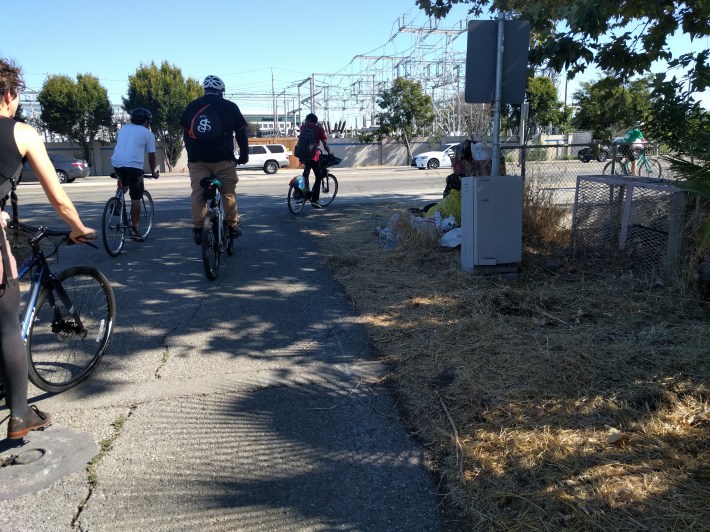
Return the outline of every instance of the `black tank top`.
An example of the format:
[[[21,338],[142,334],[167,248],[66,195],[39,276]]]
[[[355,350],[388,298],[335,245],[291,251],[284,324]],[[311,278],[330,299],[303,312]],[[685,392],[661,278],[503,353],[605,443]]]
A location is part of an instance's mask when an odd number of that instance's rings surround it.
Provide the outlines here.
[[[22,164],[22,157],[17,146],[14,136],[14,129],[16,122],[13,118],[0,117],[0,176],[4,176],[8,178],[12,177]]]

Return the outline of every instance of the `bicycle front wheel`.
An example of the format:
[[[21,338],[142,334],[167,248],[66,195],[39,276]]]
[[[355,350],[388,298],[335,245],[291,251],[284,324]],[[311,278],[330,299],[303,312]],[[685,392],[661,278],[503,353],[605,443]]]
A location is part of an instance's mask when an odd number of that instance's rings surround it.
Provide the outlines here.
[[[287,199],[288,207],[291,213],[295,215],[299,213],[303,208],[306,202],[306,196],[302,190],[298,187],[290,184]]]
[[[102,238],[105,249],[110,256],[115,257],[119,255],[124,245],[125,235],[124,229],[122,226],[122,206],[120,201],[116,197],[108,199],[104,209],[102,224]]]
[[[29,379],[38,388],[54,393],[66,391],[86,379],[94,370],[103,356],[112,336],[116,312],[116,305],[113,291],[107,278],[95,268],[84,266],[77,266],[61,272],[57,276],[58,285],[51,281],[45,283],[39,295],[27,339],[29,362]]]
[[[610,161],[603,167],[603,175],[611,175],[612,165],[614,165],[614,175],[623,176],[630,175],[626,169],[623,164],[618,161],[614,162],[615,161]]]
[[[202,230],[202,255],[204,271],[209,280],[215,280],[218,275],[220,263],[220,247],[218,221],[218,217],[209,212],[205,218]]]
[[[659,161],[654,159],[648,159],[644,161],[637,161],[638,171],[640,176],[654,178],[661,178],[662,170],[661,166]]]
[[[338,188],[338,183],[337,179],[334,175],[327,173],[323,178],[321,182],[321,187],[319,199],[319,203],[323,206],[328,206],[335,198],[337,194]]]
[[[152,196],[148,191],[144,190],[141,200],[141,211],[138,229],[139,233],[144,239],[147,238],[153,226],[154,218],[154,206]]]

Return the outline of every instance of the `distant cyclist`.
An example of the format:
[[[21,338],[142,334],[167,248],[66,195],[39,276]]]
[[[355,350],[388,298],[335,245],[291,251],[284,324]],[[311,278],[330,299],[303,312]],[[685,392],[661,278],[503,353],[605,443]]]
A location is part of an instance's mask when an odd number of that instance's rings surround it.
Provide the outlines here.
[[[156,139],[150,128],[153,114],[145,108],[136,108],[131,111],[131,123],[125,125],[119,129],[117,143],[111,161],[124,186],[128,186],[131,200],[131,215],[132,225],[129,234],[133,240],[141,242],[145,240],[140,233],[138,227],[140,220],[141,201],[144,191],[144,154],[148,153],[149,164],[153,177],[157,179],[159,174],[156,168]]]
[[[636,175],[636,155],[635,148],[647,146],[649,144],[644,137],[640,129],[643,124],[641,123],[636,123],[633,128],[629,129],[626,133],[624,137],[620,137],[613,140],[614,143],[619,145],[619,150],[622,156],[626,157],[630,162],[630,170],[632,175]]]
[[[191,181],[191,210],[193,226],[193,236],[196,244],[201,245],[203,222],[207,209],[202,187],[200,183],[201,179],[214,175],[221,183],[220,190],[229,231],[230,245],[241,233],[235,190],[238,179],[235,164],[244,164],[248,162],[247,122],[236,104],[224,98],[225,84],[218,76],[210,75],[203,80],[205,95],[189,103],[180,120],[181,125],[185,131],[184,138],[188,159],[188,168]],[[239,159],[235,159],[234,150],[235,137],[240,153]]]
[[[319,201],[321,183],[323,176],[323,172],[320,163],[321,151],[318,147],[321,142],[328,154],[332,154],[327,142],[327,138],[324,129],[319,125],[317,116],[310,112],[305,119],[305,123],[301,126],[299,136],[299,144],[302,144],[306,134],[311,140],[304,144],[312,144],[313,148],[311,153],[306,156],[299,156],[300,162],[304,164],[304,176],[307,183],[311,169],[312,169],[315,175],[315,182],[311,194],[310,200],[313,207],[319,210],[323,208]]]

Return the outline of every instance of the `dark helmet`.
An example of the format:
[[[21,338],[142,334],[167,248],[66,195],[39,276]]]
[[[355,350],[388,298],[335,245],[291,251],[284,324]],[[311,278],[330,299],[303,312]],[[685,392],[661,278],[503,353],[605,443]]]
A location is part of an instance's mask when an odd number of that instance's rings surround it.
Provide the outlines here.
[[[318,118],[315,114],[311,113],[309,113],[305,118],[306,122],[316,123],[318,122]]]
[[[148,110],[144,108],[136,108],[131,111],[131,123],[136,124],[142,125],[147,121],[152,121],[152,113]]]

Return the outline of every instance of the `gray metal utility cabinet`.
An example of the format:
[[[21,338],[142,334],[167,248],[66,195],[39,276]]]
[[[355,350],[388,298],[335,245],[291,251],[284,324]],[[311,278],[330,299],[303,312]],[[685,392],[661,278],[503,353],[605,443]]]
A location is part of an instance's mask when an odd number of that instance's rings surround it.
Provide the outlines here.
[[[522,234],[523,182],[521,176],[470,176],[462,178],[462,231],[461,268],[466,271],[477,273],[508,273],[516,271],[522,259]]]

